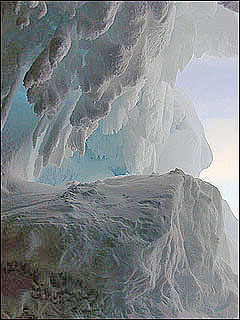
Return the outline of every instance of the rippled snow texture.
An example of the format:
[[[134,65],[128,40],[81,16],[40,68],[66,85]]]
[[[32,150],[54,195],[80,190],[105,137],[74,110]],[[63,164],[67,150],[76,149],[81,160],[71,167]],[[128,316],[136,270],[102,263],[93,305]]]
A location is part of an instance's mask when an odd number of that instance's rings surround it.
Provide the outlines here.
[[[222,258],[219,245],[225,238],[221,196],[218,190],[210,184],[185,174],[177,169],[165,175],[129,176],[104,180],[89,184],[76,183],[65,189],[56,189],[37,184],[25,185],[25,191],[3,200],[3,225],[2,242],[5,246],[3,253],[3,263],[15,261],[17,265],[26,262],[30,265],[29,274],[37,273],[42,282],[42,289],[54,290],[54,285],[50,280],[54,277],[65,277],[62,289],[66,289],[61,303],[53,303],[50,297],[41,300],[42,317],[50,317],[58,312],[65,318],[77,315],[81,317],[118,318],[233,318],[238,316],[238,278]],[[36,315],[41,313],[35,302],[41,299],[34,292],[25,291],[22,302]],[[11,299],[11,277],[7,282],[9,286],[5,299]],[[71,303],[66,302],[71,294]],[[10,309],[14,310],[16,306],[12,304]],[[226,251],[228,244],[223,242]]]

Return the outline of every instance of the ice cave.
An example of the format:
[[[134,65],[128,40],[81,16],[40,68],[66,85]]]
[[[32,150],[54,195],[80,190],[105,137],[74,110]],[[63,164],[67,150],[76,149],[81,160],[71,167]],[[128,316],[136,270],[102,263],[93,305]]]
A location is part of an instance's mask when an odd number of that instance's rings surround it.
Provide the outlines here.
[[[1,121],[1,318],[6,319],[197,319],[238,318],[238,222],[217,187],[199,178],[200,173],[212,164],[213,154],[206,137],[204,128],[191,100],[184,91],[176,86],[177,74],[184,70],[191,60],[206,55],[216,57],[233,57],[238,55],[238,1],[206,2],[150,1],[1,1]]]

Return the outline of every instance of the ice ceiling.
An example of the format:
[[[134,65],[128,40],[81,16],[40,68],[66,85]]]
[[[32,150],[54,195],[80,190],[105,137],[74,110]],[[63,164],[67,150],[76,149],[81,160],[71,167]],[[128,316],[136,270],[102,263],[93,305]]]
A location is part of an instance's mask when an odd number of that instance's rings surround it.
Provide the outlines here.
[[[103,171],[103,177],[120,174],[147,174],[153,171],[163,173],[176,167],[196,176],[212,162],[212,156],[203,128],[191,102],[184,92],[175,87],[177,73],[183,70],[193,57],[200,57],[204,54],[215,56],[230,57],[237,54],[238,40],[238,17],[236,12],[227,9],[215,2],[157,2],[144,1],[124,2],[109,1],[93,2],[18,1],[2,3],[2,48],[2,124],[4,140],[3,173],[21,175],[28,179],[39,179],[43,182],[51,183],[51,175],[63,175],[55,184],[77,177],[85,179],[98,177],[93,171]],[[30,111],[24,113],[25,121],[30,123],[32,118],[31,104],[36,115],[33,122],[33,128],[25,124],[18,134],[10,130],[12,126],[11,106],[18,103],[20,94],[27,96]],[[80,159],[75,155],[71,158],[76,151],[85,158]],[[53,164],[66,169],[61,172]],[[20,118],[21,108],[14,116]],[[101,166],[97,167],[97,160],[102,160]],[[15,121],[17,127],[21,127],[21,123]],[[78,172],[82,164],[82,173]]]

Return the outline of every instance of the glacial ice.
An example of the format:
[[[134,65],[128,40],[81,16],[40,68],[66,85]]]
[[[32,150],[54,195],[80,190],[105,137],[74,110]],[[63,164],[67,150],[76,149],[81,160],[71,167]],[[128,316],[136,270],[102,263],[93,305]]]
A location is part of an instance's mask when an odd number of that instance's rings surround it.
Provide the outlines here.
[[[238,223],[215,187],[197,178],[202,170],[212,163],[212,153],[206,139],[203,127],[192,103],[186,94],[175,85],[177,76],[193,58],[208,55],[227,57],[238,55],[238,20],[236,7],[222,2],[132,2],[104,1],[100,2],[78,1],[57,2],[33,1],[18,1],[1,3],[2,25],[2,162],[2,278],[2,317],[19,316],[27,311],[36,315],[79,318],[97,317],[107,318],[233,318],[238,316]],[[65,293],[59,291],[59,286],[65,287]]]
[[[199,57],[204,54],[222,56],[233,56],[237,54],[237,15],[212,1],[203,5],[199,2],[183,3],[152,2],[120,3],[116,2],[88,3],[82,2],[67,4],[48,4],[48,10],[40,20],[35,19],[34,10],[40,10],[41,1],[32,7],[28,3],[20,2],[17,7],[17,16],[27,14],[33,22],[23,29],[15,30],[17,40],[7,32],[3,53],[4,68],[2,120],[4,124],[8,115],[12,100],[23,76],[29,103],[34,105],[34,111],[40,118],[40,123],[46,118],[44,136],[41,142],[36,145],[39,136],[37,124],[33,138],[34,154],[30,157],[36,161],[35,166],[30,166],[28,176],[37,178],[48,164],[50,159],[59,167],[65,154],[70,157],[75,150],[84,156],[86,143],[97,159],[105,157],[115,162],[112,149],[113,143],[117,149],[118,167],[126,167],[126,172],[133,174],[149,173],[153,171],[165,172],[179,166],[187,172],[196,176],[212,162],[212,156],[203,129],[195,129],[201,126],[200,122],[195,118],[196,125],[185,123],[189,121],[186,109],[187,101],[182,105],[183,96],[175,86],[177,74],[184,69],[193,56]],[[3,13],[6,30],[14,30],[14,24],[6,17],[16,15],[13,7],[5,5]],[[176,146],[183,150],[179,144],[184,136],[187,142],[187,151],[180,154],[187,158],[173,160],[176,155]],[[67,101],[75,94],[76,90],[82,90],[74,109]],[[60,116],[70,113],[68,131]],[[99,23],[92,24],[86,17],[90,14],[95,22],[99,19]],[[195,156],[188,164],[188,153]],[[61,129],[68,132],[67,136],[63,132],[59,143]],[[97,136],[93,134],[99,125]],[[46,176],[51,167],[45,169]],[[222,21],[227,21],[223,26]]]

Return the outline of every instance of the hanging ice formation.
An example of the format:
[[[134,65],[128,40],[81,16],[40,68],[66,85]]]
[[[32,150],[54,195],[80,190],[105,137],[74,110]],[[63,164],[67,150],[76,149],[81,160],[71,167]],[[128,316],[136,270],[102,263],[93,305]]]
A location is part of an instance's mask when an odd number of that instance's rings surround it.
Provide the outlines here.
[[[237,222],[216,187],[197,178],[200,172],[211,164],[212,155],[200,121],[189,98],[175,86],[177,74],[184,69],[192,58],[206,55],[229,57],[237,55],[238,35],[237,4],[227,1],[220,2],[82,1],[1,1],[2,25],[2,235],[2,317],[67,318],[236,318],[238,314],[238,237]],[[102,181],[96,180],[127,173],[132,175]],[[75,179],[66,186],[58,186]]]
[[[177,166],[196,176],[212,162],[212,156],[203,129],[192,104],[184,93],[175,87],[177,73],[183,70],[193,57],[200,57],[204,54],[220,56],[234,56],[237,51],[237,18],[235,13],[213,2],[202,4],[198,2],[187,3],[161,2],[53,2],[31,2],[19,2],[9,5],[3,4],[3,31],[5,35],[3,43],[2,120],[4,126],[14,97],[22,81],[27,91],[27,98],[39,120],[32,135],[32,148],[26,171],[27,176],[35,179],[40,175],[42,167],[47,167],[50,162],[60,167],[64,158],[72,155],[76,150],[84,156],[86,145],[94,158],[104,158],[111,162],[111,168],[125,168],[125,172],[141,174],[156,171],[163,173]]]

